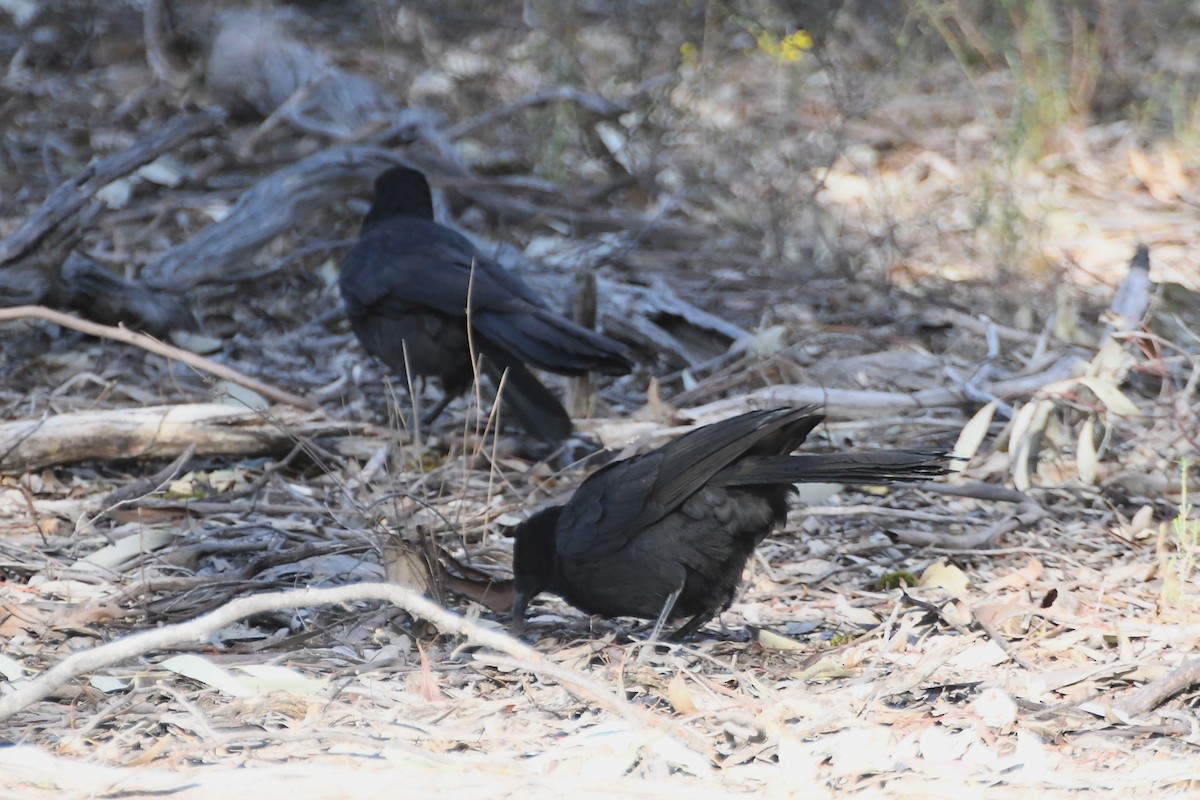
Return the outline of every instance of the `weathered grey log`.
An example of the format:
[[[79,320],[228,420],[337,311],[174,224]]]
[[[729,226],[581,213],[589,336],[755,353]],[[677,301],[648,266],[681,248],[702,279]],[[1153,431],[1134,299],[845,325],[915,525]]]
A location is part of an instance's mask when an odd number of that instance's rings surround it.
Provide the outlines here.
[[[188,303],[176,294],[153,289],[109,271],[90,259],[73,252],[67,258],[59,271],[63,293],[58,304],[77,311],[93,321],[112,326],[122,325],[132,330],[141,331],[157,337],[164,337],[173,330],[194,330],[198,324]]]
[[[287,453],[302,438],[348,434],[350,426],[318,414],[300,412],[282,406],[273,408],[269,416],[232,405],[206,403],[84,411],[0,424],[0,471],[23,471],[72,462],[175,458],[192,445],[197,456],[256,456]]]
[[[125,150],[95,161],[55,189],[36,211],[32,214],[11,234],[0,241],[0,266],[7,264],[27,252],[56,227],[80,211],[101,188],[128,174],[181,144],[217,127],[225,117],[223,112],[215,110],[176,116],[159,130]]]
[[[184,143],[217,127],[225,117],[220,111],[180,115],[159,130],[125,150],[92,163],[57,188],[12,234],[0,241],[0,307],[39,305],[77,310],[94,320],[110,324],[120,323],[160,336],[193,317],[179,298],[156,292],[107,272],[97,264],[73,253],[73,249],[99,209],[93,198],[99,190]]]
[[[397,162],[395,156],[382,149],[366,147],[335,147],[317,153],[260,180],[246,192],[223,219],[208,226],[187,241],[163,253],[143,267],[142,277],[147,284],[177,291],[186,291],[204,283],[227,278],[237,270],[244,271],[256,252],[278,236],[294,228],[312,212],[329,209],[335,199],[354,192],[362,193],[381,170]]]
[[[828,412],[839,417],[876,415],[931,408],[957,407],[963,405],[965,400],[961,391],[954,387],[941,387],[912,392],[853,390],[785,384],[760,388],[737,397],[730,397],[687,409],[686,415],[698,423],[706,423],[754,408],[815,404],[824,405]],[[996,396],[1009,397],[1035,393],[1044,386],[1078,374],[1086,367],[1086,362],[1077,356],[1067,355],[1057,360],[1045,370],[1036,374],[987,383],[987,390]]]

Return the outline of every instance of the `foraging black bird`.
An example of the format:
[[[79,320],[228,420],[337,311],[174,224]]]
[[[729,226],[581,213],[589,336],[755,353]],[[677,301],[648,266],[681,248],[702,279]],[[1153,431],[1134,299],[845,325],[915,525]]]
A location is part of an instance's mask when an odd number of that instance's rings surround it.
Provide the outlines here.
[[[789,455],[825,417],[813,406],[754,411],[690,431],[657,449],[604,467],[587,478],[565,504],[542,509],[516,528],[514,548],[515,595],[512,627],[521,631],[528,602],[541,591],[551,591],[586,612],[607,617],[626,616],[656,619],[652,640],[670,617],[690,617],[672,636],[686,637],[732,603],[747,561],[756,546],[785,520],[789,498],[796,496],[795,482],[874,484],[921,480],[946,473],[947,454],[937,451],[897,450],[850,454]]]
[[[633,366],[627,349],[616,341],[582,327],[556,313],[522,280],[479,252],[463,235],[433,221],[433,207],[428,183],[422,173],[406,167],[391,167],[376,178],[374,201],[364,219],[359,239],[346,258],[338,282],[353,330],[365,349],[402,377],[410,368],[415,378],[439,377],[445,395],[428,417],[431,422],[450,400],[464,392],[473,382],[472,350],[481,357],[482,369],[498,387],[504,374],[503,400],[530,435],[554,445],[569,437],[574,427],[562,404],[525,365],[564,375],[629,373]]]

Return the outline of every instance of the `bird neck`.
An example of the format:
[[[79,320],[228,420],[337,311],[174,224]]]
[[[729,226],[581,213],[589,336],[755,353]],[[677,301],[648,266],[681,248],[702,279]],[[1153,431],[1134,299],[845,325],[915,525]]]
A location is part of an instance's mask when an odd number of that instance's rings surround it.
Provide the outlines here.
[[[517,592],[527,592],[531,597],[544,590],[556,590],[558,582],[556,535],[557,524],[562,511],[562,506],[553,506],[540,510],[519,526],[515,532],[513,567]]]
[[[360,232],[365,232],[382,222],[394,219],[408,217],[421,218],[419,214],[415,214],[403,208],[395,208],[384,205],[373,205],[364,217],[361,225]]]

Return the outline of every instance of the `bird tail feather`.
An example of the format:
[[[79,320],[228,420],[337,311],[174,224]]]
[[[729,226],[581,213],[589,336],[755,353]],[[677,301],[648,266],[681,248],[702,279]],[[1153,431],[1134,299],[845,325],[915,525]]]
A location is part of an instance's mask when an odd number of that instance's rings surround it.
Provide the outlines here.
[[[506,314],[478,314],[473,322],[483,335],[535,367],[563,375],[580,375],[590,371],[605,374],[626,374],[633,366],[629,352],[623,345],[603,335],[582,327],[551,313],[533,310],[517,319]]]
[[[497,386],[503,386],[501,394],[501,415],[506,407],[510,409],[525,431],[539,440],[553,444],[559,444],[568,438],[574,429],[571,419],[555,395],[539,381],[537,377],[518,361],[514,360],[504,366],[485,356],[482,360],[484,370]]]
[[[713,480],[719,485],[734,486],[798,483],[880,484],[921,481],[949,473],[948,462],[953,459],[948,453],[940,451],[893,450],[855,454],[810,454],[787,456],[754,456],[745,458],[718,473]]]

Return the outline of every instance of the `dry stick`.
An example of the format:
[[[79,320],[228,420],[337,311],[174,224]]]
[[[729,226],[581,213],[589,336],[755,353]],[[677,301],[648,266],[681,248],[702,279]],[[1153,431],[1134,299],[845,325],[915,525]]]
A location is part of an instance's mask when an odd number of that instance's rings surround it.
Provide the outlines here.
[[[327,69],[296,88],[292,95],[267,116],[259,126],[237,145],[237,153],[239,157],[248,160],[253,158],[254,149],[260,141],[272,132],[293,113],[307,104],[333,73]]]
[[[1023,492],[1006,487],[972,480],[964,480],[951,483],[936,482],[932,481],[919,484],[912,487],[925,491],[951,496],[965,497],[974,499],[1020,503],[1037,504],[1030,496]]]
[[[266,593],[237,599],[192,620],[136,633],[97,647],[71,655],[8,695],[0,698],[0,722],[48,697],[56,690],[84,674],[180,644],[205,640],[217,631],[246,617],[275,611],[374,600],[392,603],[415,617],[427,620],[442,632],[465,637],[475,644],[495,650],[513,659],[513,665],[556,680],[568,687],[578,699],[605,707],[635,726],[649,726],[662,729],[705,753],[709,746],[696,734],[632,705],[595,681],[559,666],[534,649],[505,634],[489,630],[453,612],[440,607],[422,595],[401,586],[382,583],[360,583],[342,587]]]
[[[984,316],[987,351],[985,359],[979,364],[971,378],[964,381],[950,365],[944,365],[943,370],[947,376],[957,384],[964,397],[973,402],[982,405],[990,402],[995,404],[996,413],[1007,419],[1011,419],[1016,412],[1011,405],[1000,400],[992,393],[983,388],[984,383],[995,375],[995,362],[1000,355],[999,337],[994,323]]]
[[[573,86],[562,85],[527,95],[510,103],[482,114],[451,127],[444,132],[445,137],[450,140],[458,139],[479,128],[492,126],[503,119],[525,109],[554,102],[573,102],[590,112],[603,117],[615,117],[628,110],[628,104],[611,101],[597,94],[585,91]]]
[[[0,470],[32,470],[71,462],[120,459],[172,459],[194,444],[205,456],[275,456],[300,446],[316,463],[323,463],[329,456],[361,456],[363,446],[375,447],[370,438],[377,433],[357,434],[364,427],[332,419],[318,412],[298,412],[283,406],[274,407],[273,413],[222,403],[207,402],[157,406],[134,406],[44,415],[36,419],[0,422]],[[317,446],[313,440],[321,436],[335,437],[329,453]],[[235,495],[224,494],[221,499],[234,499]]]
[[[233,514],[247,514],[253,512],[275,515],[285,515],[296,514],[335,517],[335,512],[323,506],[279,503],[245,503],[214,501],[200,501],[188,499],[154,498],[134,499],[129,501],[134,508],[152,510],[180,510],[200,515]]]
[[[888,533],[902,544],[920,548],[934,547],[949,551],[975,550],[987,546],[998,537],[1017,529],[1020,521],[1015,517],[1011,517],[982,530],[967,534],[944,534],[921,530],[892,530]]]
[[[94,162],[55,189],[37,210],[32,214],[11,234],[0,241],[0,265],[10,262],[30,249],[48,233],[81,209],[104,186],[147,163],[182,143],[211,130],[221,123],[224,118],[223,112],[208,111],[203,113],[179,116],[167,123],[161,130],[123,151]]]
[[[1194,658],[1186,661],[1159,679],[1145,685],[1113,705],[1116,710],[1130,717],[1141,716],[1156,708],[1172,696],[1192,686],[1200,683],[1200,659]]]
[[[146,3],[143,14],[143,33],[146,46],[146,58],[152,72],[156,78],[177,91],[186,87],[190,77],[187,67],[167,43],[169,37],[168,22],[170,11],[167,7],[167,0],[151,0]]]
[[[992,626],[982,620],[979,616],[975,614],[974,621],[1005,654],[1010,659],[1019,666],[1031,672],[1039,671],[1035,665],[1017,653],[1015,647]]]
[[[578,234],[633,231],[645,242],[659,241],[666,239],[674,243],[682,242],[699,248],[704,235],[701,231],[666,217],[661,211],[648,214],[619,210],[593,211],[575,197],[564,194],[554,199],[541,202],[519,198],[509,187],[506,191],[491,191],[481,188],[464,188],[461,193],[482,208],[511,218],[513,222],[522,223],[532,220],[557,219],[569,224]]]
[[[42,306],[19,306],[0,310],[0,322],[31,318],[44,320],[94,336],[105,338],[139,347],[149,352],[178,361],[198,370],[207,372],[240,385],[271,399],[308,411],[315,411],[320,407],[315,402],[259,381],[229,367],[202,356],[162,342],[150,336],[124,328],[104,325],[84,320],[77,317]]]
[[[986,323],[968,314],[956,310],[943,308],[933,310],[934,318],[943,320],[952,324],[958,325],[978,333],[987,335],[990,325],[995,334],[1004,339],[1024,344],[1037,345],[1041,337],[1030,332],[994,323]],[[1080,345],[1067,341],[1055,338],[1055,343],[1067,349],[1082,349]]]
[[[575,288],[576,290],[572,318],[575,323],[588,330],[595,330],[597,315],[597,284],[595,274],[592,270],[583,270],[576,274]],[[568,380],[567,404],[571,416],[578,418],[592,417],[595,404],[595,388],[589,371]]]
[[[960,522],[961,516],[938,514],[920,511],[862,504],[857,505],[803,508],[800,513],[806,516],[855,516],[866,515],[887,516],[919,521],[947,523]]]
[[[196,454],[196,444],[192,443],[173,461],[164,468],[150,477],[137,480],[110,493],[103,501],[104,508],[96,517],[111,513],[118,507],[128,502],[143,498],[163,488],[180,473]]]
[[[680,377],[690,370],[693,375],[701,374],[706,367],[718,367],[705,377],[698,380],[692,388],[685,389],[672,397],[671,404],[677,408],[684,408],[717,395],[726,395],[730,390],[750,382],[760,380],[762,373],[777,365],[789,363],[788,349],[764,358],[749,353],[734,346],[716,359],[711,359],[698,365],[694,368],[690,367],[663,378],[662,383]]]
[[[1023,526],[1028,526],[1046,516],[1046,512],[1034,502],[1020,504],[1016,510],[1009,516],[996,522],[987,528],[970,534],[940,534],[928,531],[893,531],[892,535],[905,544],[921,547],[938,547],[951,551],[974,550],[986,546],[996,539]]]
[[[765,387],[739,396],[716,401],[687,410],[687,417],[700,421],[742,412],[747,409],[788,405],[822,404],[841,415],[853,412],[889,412],[905,408],[919,409],[962,405],[963,399],[959,391],[948,388],[927,389],[911,393],[861,390],[831,389],[790,384]],[[1036,393],[1046,385],[1072,376],[1083,361],[1073,356],[1068,356],[1057,361],[1046,370],[1037,374],[1004,380],[986,386],[986,390],[1000,398]]]

